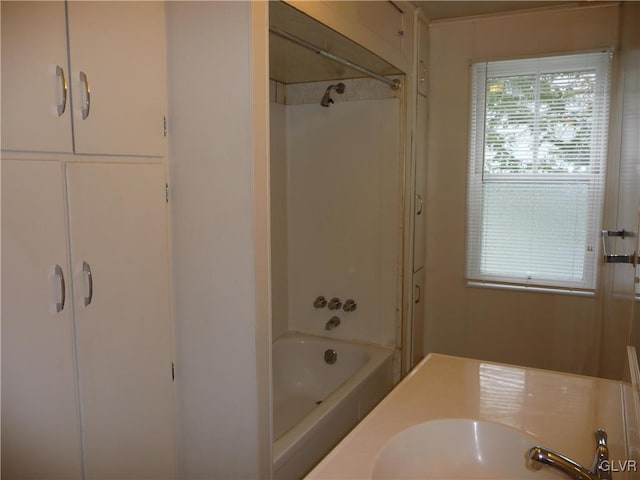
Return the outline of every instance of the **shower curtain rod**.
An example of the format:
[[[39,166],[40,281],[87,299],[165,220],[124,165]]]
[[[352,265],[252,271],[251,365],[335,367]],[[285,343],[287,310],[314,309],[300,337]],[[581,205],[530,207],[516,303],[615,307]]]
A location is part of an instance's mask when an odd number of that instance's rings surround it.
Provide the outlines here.
[[[276,27],[270,27],[269,31],[274,34],[291,41],[308,49],[320,55],[358,71],[367,75],[390,86],[394,90],[398,90],[402,84],[399,79],[391,80],[368,69],[320,48],[302,39],[280,29]]]

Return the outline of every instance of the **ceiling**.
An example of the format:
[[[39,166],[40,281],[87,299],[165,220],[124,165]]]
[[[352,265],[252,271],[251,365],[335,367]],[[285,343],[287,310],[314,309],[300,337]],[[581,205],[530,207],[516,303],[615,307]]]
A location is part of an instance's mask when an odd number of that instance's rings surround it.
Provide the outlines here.
[[[531,1],[527,0],[519,1],[463,1],[453,0],[441,1],[413,1],[413,4],[423,9],[427,17],[432,21],[470,16],[500,13],[526,9],[538,8],[570,4],[577,4],[580,2],[569,2],[561,0],[551,1]]]

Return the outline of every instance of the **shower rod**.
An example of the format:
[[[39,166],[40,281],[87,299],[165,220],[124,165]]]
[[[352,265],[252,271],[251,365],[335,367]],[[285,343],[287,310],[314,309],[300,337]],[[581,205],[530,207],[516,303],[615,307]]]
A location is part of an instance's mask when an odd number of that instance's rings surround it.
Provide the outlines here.
[[[394,90],[398,90],[402,83],[397,79],[391,80],[368,69],[320,48],[304,40],[276,27],[270,27],[269,31],[274,34],[291,41],[316,53],[367,75],[390,86]]]

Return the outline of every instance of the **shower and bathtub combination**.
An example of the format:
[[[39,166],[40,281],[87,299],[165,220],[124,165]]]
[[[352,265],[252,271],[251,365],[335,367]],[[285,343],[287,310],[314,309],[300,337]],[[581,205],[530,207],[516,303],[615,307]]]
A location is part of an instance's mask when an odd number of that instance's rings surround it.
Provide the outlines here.
[[[392,387],[392,349],[301,334],[286,334],[275,341],[272,350],[273,386],[274,478],[297,478],[305,473],[314,465],[380,401]]]
[[[398,225],[399,197],[398,132],[387,128],[382,118],[400,116],[400,101],[385,91],[383,97],[354,101],[343,100],[360,83],[366,92],[369,80],[349,80],[345,93],[326,109],[320,105],[317,92],[328,87],[328,82],[293,86],[277,84],[275,90],[286,89],[289,102],[300,97],[299,103],[272,103],[272,188],[272,211],[273,382],[274,478],[299,478],[307,472],[385,396],[399,376],[399,353],[396,347],[398,326],[398,259],[401,251]]]
[[[270,29],[270,66],[271,78],[270,127],[272,324],[273,420],[273,478],[299,479],[312,469],[390,390],[400,375],[400,352],[403,224],[402,215],[403,172],[402,123],[404,92],[399,88],[402,78],[399,71],[377,58],[364,58],[365,65],[377,65],[384,77],[348,61],[336,67],[335,57],[282,30],[293,15],[285,3],[270,2],[270,20],[279,26]],[[332,34],[312,23],[299,27],[310,18],[296,17],[290,28]],[[306,48],[291,48],[294,41]],[[327,44],[345,41],[336,37]]]

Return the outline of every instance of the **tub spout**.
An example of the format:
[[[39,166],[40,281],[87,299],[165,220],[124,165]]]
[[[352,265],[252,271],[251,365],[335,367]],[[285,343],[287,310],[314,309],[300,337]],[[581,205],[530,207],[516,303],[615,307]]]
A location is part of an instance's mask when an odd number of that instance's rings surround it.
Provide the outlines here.
[[[325,325],[325,330],[331,330],[336,327],[340,325],[341,321],[339,317],[335,316],[334,315]]]

